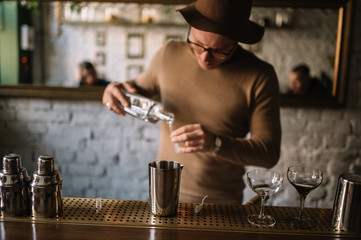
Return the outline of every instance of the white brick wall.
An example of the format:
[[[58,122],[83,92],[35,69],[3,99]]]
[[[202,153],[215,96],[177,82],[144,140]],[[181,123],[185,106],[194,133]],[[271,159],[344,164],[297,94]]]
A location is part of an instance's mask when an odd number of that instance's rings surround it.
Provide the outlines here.
[[[36,158],[41,154],[53,154],[56,158],[56,165],[64,179],[63,196],[94,197],[130,199],[148,199],[148,174],[147,163],[155,160],[158,141],[158,125],[144,123],[130,117],[123,118],[110,112],[99,102],[63,101],[56,101],[20,99],[1,99],[0,104],[0,153],[3,157],[7,153],[15,152],[21,154],[24,167],[32,174],[36,166]]]
[[[0,156],[14,152],[22,155],[24,167],[28,169],[29,175],[34,172],[37,155],[49,153],[55,155],[57,168],[59,169],[64,180],[63,196],[84,197],[97,197],[123,199],[148,199],[148,162],[155,160],[158,141],[158,126],[136,120],[128,116],[124,118],[109,112],[100,102],[10,98],[0,98]],[[338,176],[344,172],[353,172],[361,174],[361,51],[361,14],[357,14],[353,27],[353,43],[351,47],[351,57],[346,108],[339,109],[317,108],[281,108],[283,136],[281,159],[274,169],[285,174],[289,165],[302,163],[311,164],[324,170],[325,179],[321,186],[310,194],[306,201],[306,207],[332,207]],[[298,206],[299,202],[297,193],[286,180],[281,191],[270,199],[269,204]],[[245,200],[255,195],[249,190],[245,190]],[[357,13],[361,12],[361,3],[357,1]]]

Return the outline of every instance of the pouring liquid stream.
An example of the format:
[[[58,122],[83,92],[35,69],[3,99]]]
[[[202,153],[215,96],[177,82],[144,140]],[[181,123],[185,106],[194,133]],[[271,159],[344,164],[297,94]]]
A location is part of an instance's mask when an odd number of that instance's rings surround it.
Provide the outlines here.
[[[168,121],[167,123],[169,127],[170,133],[174,132],[173,131],[173,125],[172,127],[173,121]],[[177,143],[175,143],[173,144],[175,152],[178,153],[179,153],[179,144]]]

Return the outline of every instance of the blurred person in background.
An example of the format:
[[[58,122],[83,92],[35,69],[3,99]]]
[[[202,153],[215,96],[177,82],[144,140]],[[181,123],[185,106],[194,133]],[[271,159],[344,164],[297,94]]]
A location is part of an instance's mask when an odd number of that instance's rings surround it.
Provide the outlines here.
[[[79,86],[107,86],[109,83],[110,82],[104,79],[98,78],[98,75],[96,70],[92,63],[91,63],[87,61],[83,61],[83,62],[79,64],[78,71],[78,78]]]
[[[323,95],[327,93],[326,89],[325,89],[317,78],[313,77],[311,77],[310,72],[310,70],[308,66],[304,64],[300,64],[293,68],[289,75],[289,79],[290,83],[288,94],[297,95]]]

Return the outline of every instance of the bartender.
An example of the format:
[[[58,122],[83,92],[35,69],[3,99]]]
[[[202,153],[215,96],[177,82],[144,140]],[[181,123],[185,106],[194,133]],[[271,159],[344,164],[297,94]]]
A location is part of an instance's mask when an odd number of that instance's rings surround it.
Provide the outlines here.
[[[243,197],[245,166],[250,165],[271,168],[278,162],[280,154],[281,133],[279,105],[279,89],[278,80],[273,67],[241,47],[238,43],[255,44],[263,38],[264,28],[249,20],[252,4],[252,0],[199,0],[179,10],[190,26],[186,42],[169,42],[159,50],[152,60],[148,69],[133,80],[122,83],[110,83],[106,88],[103,95],[103,104],[117,114],[126,115],[118,101],[126,108],[129,104],[121,89],[148,97],[160,99],[166,110],[175,114],[174,131],[170,132],[168,125],[162,122],[160,141],[157,158],[176,161],[184,165],[180,191],[180,202],[198,202],[206,195],[210,196],[206,201],[216,203],[242,203]],[[176,153],[173,147],[173,143],[178,143],[180,153]]]

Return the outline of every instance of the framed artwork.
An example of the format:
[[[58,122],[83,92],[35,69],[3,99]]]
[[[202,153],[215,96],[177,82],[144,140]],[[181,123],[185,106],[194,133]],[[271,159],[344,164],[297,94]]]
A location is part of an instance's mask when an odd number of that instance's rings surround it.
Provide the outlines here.
[[[106,36],[105,32],[96,32],[96,45],[99,46],[104,46],[106,42]]]
[[[165,42],[174,41],[182,41],[183,39],[184,38],[180,35],[166,35],[165,38]]]
[[[95,57],[95,61],[94,61],[96,65],[105,65],[106,61],[106,54],[103,52],[96,52]]]
[[[127,40],[127,57],[130,58],[134,59],[135,58],[143,58],[144,56],[144,35],[140,34],[129,34]]]
[[[126,76],[127,80],[136,78],[139,74],[143,72],[143,66],[141,65],[128,65],[126,73]]]

